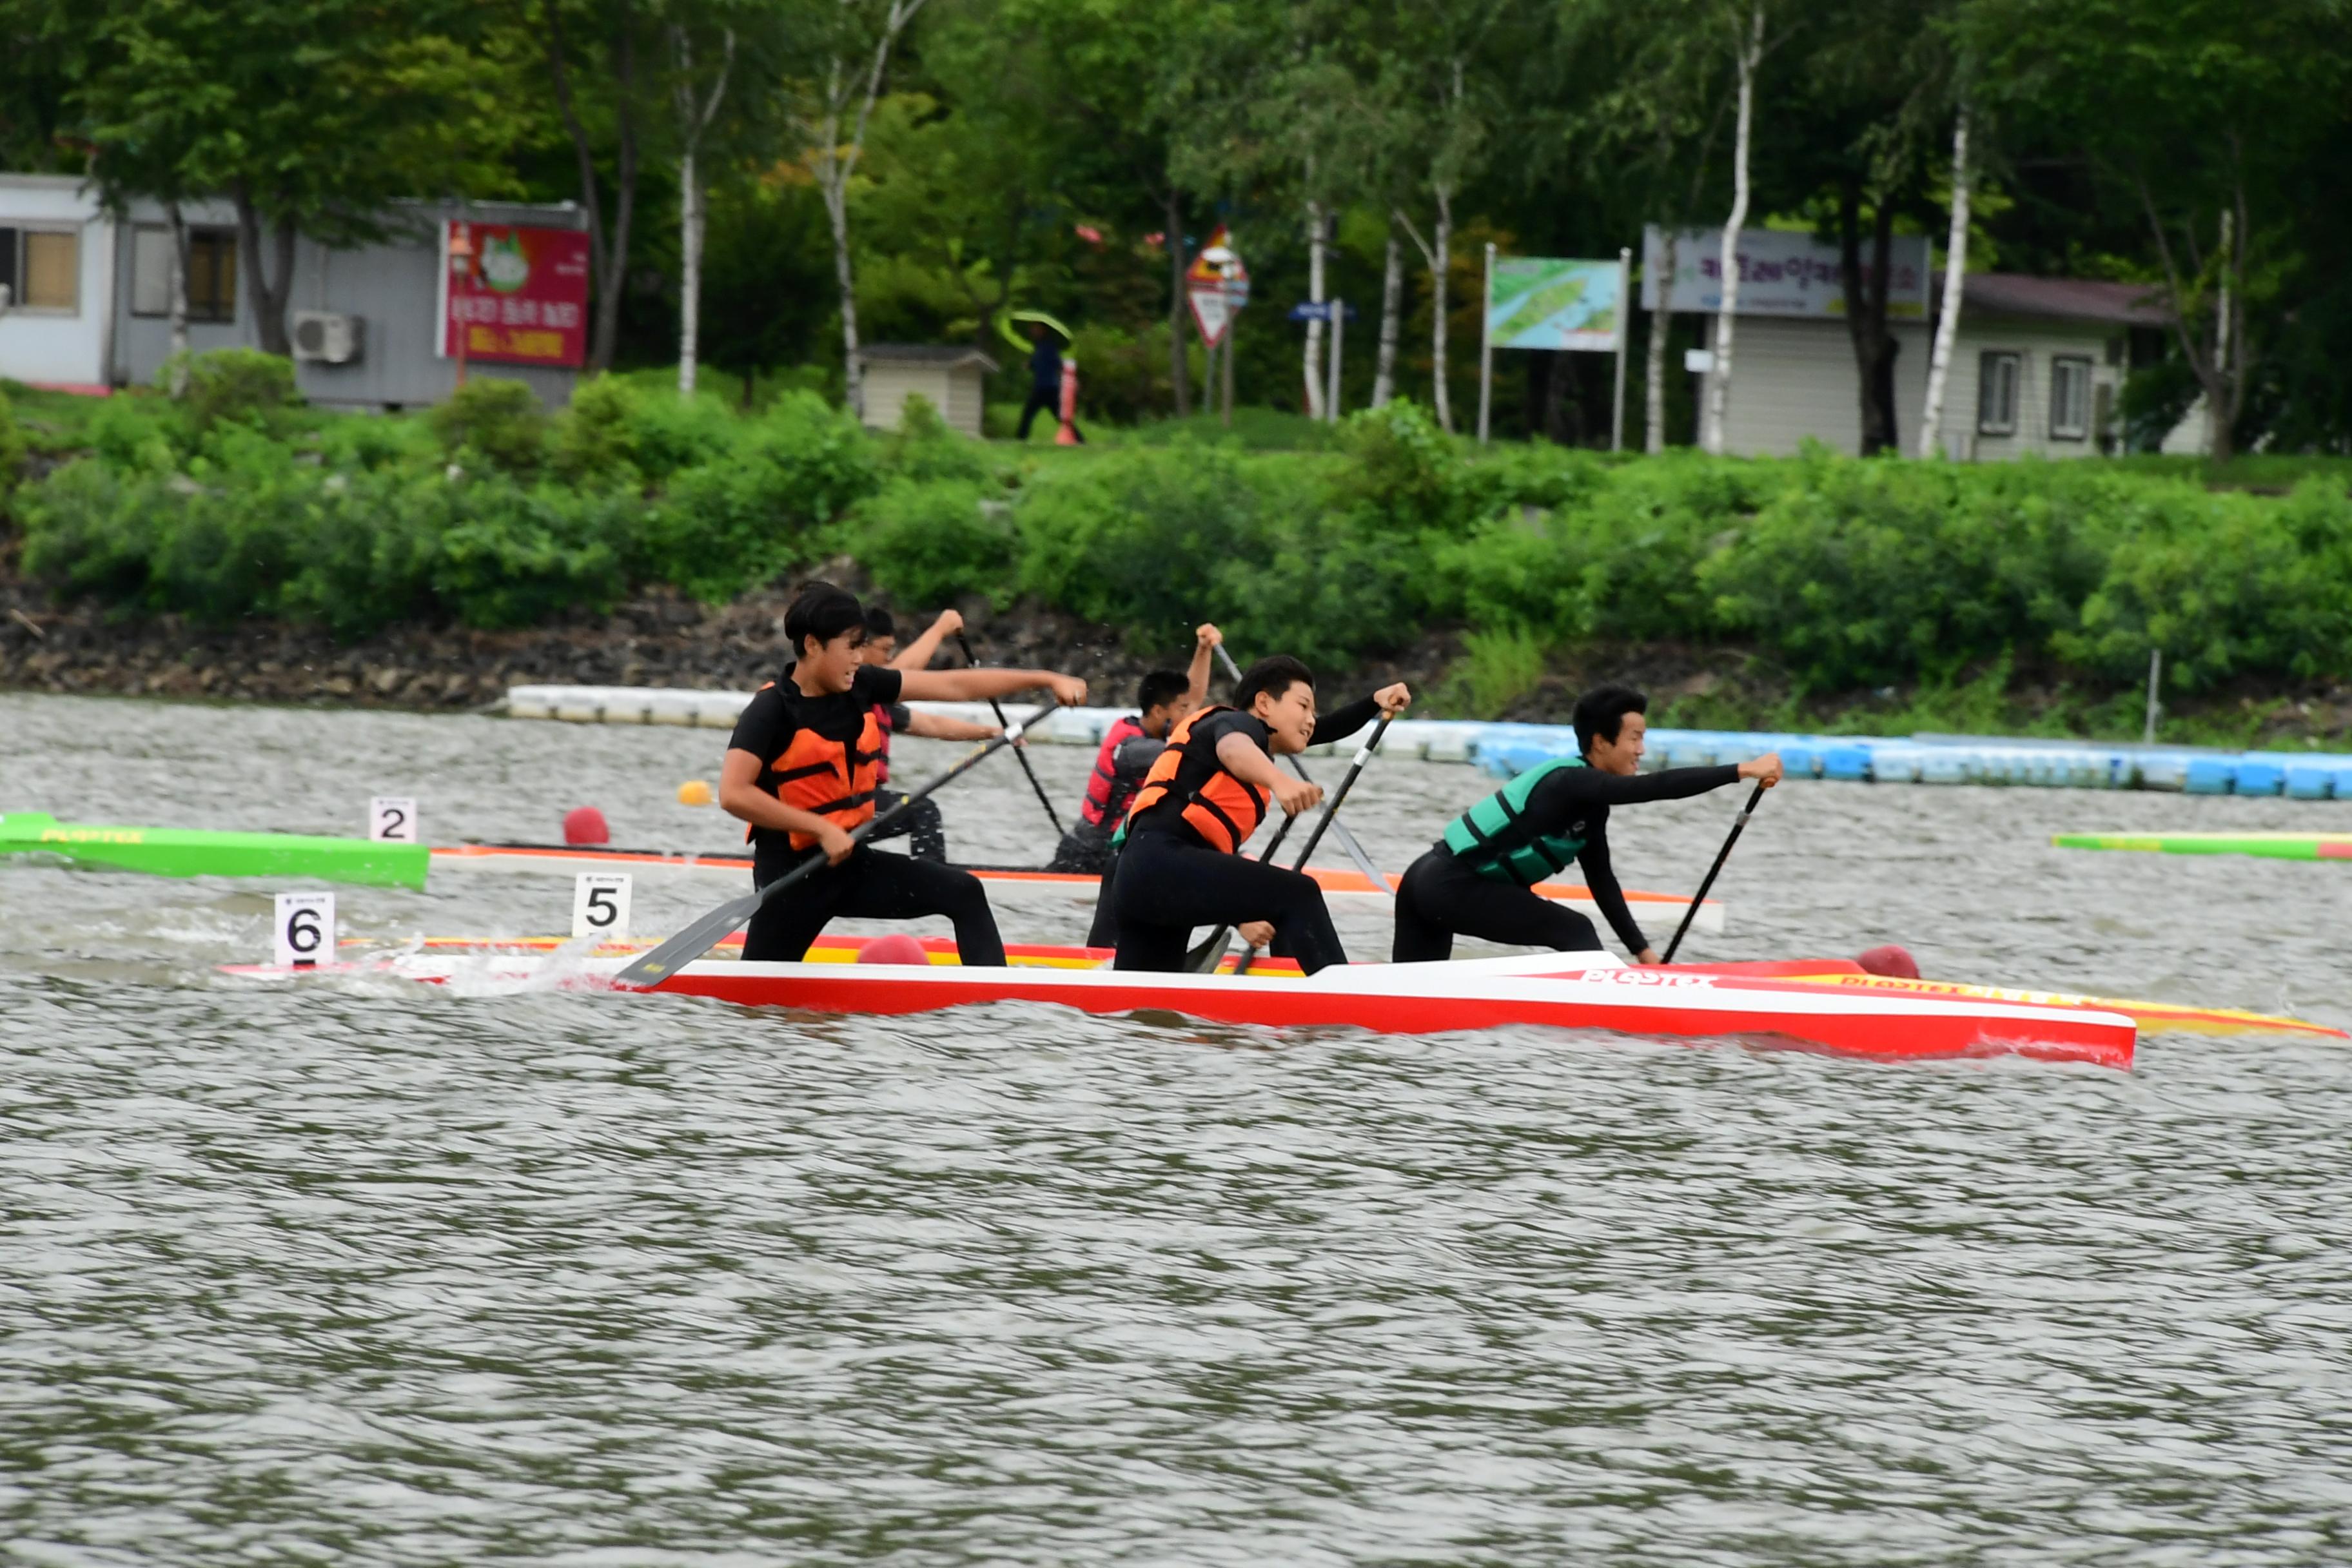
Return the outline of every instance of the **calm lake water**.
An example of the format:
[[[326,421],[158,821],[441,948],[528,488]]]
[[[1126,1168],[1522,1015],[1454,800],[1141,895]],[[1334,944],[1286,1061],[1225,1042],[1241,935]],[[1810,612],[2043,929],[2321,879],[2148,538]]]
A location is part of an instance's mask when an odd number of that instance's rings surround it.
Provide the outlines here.
[[[1529,1030],[1406,1039],[1152,1025],[1014,1005],[908,1020],[824,1020],[588,995],[461,996],[383,980],[258,988],[215,967],[268,958],[270,888],[0,864],[0,1557],[32,1563],[2342,1563],[2352,1550],[2352,1047],[2147,1038],[2134,1073],[2005,1060],[1906,1066]],[[1899,940],[1931,974],[2282,1010],[2352,1025],[2352,866],[2056,852],[2061,827],[2347,828],[2352,805],[1801,784],[1770,797],[1719,885],[1731,929],[1691,944],[1700,958],[1845,952]],[[419,796],[428,838],[552,838],[567,805],[600,805],[625,845],[718,848],[732,839],[717,813],[674,804],[678,781],[717,774],[718,732],[0,696],[0,805],[83,820],[356,833],[370,794]],[[569,927],[569,880],[436,875],[429,892],[339,889],[346,935],[554,932]],[[1378,858],[1399,868],[1488,783],[1468,768],[1376,763],[1348,813]],[[1736,805],[1731,794],[1620,813],[1612,837],[1629,885],[1686,890],[1706,868]],[[1051,835],[1016,768],[995,760],[946,799],[951,845],[975,860],[1042,860]],[[1087,910],[1063,894],[999,900],[1009,939],[1076,940]],[[659,932],[726,890],[639,879],[635,928]],[[1356,957],[1382,955],[1386,919],[1368,901],[1340,910]],[[1035,749],[1058,804],[1076,801],[1088,757]],[[899,773],[918,779],[960,749],[901,742]]]

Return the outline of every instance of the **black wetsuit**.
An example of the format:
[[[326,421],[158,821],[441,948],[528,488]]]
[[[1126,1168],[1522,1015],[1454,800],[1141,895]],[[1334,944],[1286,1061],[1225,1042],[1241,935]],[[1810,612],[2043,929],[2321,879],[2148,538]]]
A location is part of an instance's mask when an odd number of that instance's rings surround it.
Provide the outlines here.
[[[1107,910],[1116,921],[1117,969],[1181,972],[1193,928],[1266,920],[1276,927],[1272,953],[1295,958],[1308,973],[1347,960],[1318,884],[1305,873],[1213,847],[1181,816],[1185,802],[1172,795],[1131,818],[1125,845],[1099,900],[1096,937],[1103,935],[1101,913]],[[1269,732],[1264,723],[1247,713],[1230,711],[1213,715],[1192,733],[1205,756],[1225,733],[1243,733],[1265,749]],[[1370,723],[1378,709],[1369,696],[1318,721],[1311,743],[1340,740]]]
[[[1457,933],[1503,944],[1570,952],[1601,950],[1602,943],[1588,917],[1515,883],[1484,876],[1464,864],[1442,839],[1407,869],[1397,892],[1392,961],[1401,963],[1446,960]],[[1585,841],[1577,859],[1592,898],[1630,954],[1638,954],[1651,944],[1629,910],[1611,863],[1606,827],[1610,806],[1691,797],[1738,781],[1737,765],[1668,770],[1650,774],[1620,775],[1588,767],[1561,768],[1540,782],[1528,798],[1526,817],[1538,830]]]

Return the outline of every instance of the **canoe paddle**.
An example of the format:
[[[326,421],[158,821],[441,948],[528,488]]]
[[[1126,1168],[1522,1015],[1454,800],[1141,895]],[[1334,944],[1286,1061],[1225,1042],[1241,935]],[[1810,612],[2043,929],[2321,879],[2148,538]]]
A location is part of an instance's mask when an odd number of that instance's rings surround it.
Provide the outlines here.
[[[1206,939],[1187,954],[1185,969],[1194,973],[1213,973],[1222,960],[1226,944],[1232,934],[1231,926],[1220,926]],[[1260,858],[1261,863],[1271,861],[1287,833],[1297,818],[1294,816],[1286,818]]]
[[[1293,869],[1303,871],[1326,830],[1334,825],[1337,813],[1381,742],[1393,715],[1383,713],[1368,741],[1356,752],[1350,767],[1337,793],[1332,796],[1314,831],[1294,863]],[[1258,951],[1254,945],[1244,947],[1235,968],[1235,974],[1246,974]],[[1220,932],[1216,944],[1221,958],[1223,934]]]
[[[1703,902],[1712,888],[1748,822],[1759,807],[1768,784],[1759,779],[1748,801],[1738,816],[1711,868],[1686,908],[1685,912],[1661,961],[1662,964],[1671,963]]]
[[[1368,855],[1345,824],[1336,824],[1336,835],[1342,847],[1377,890],[1393,898],[1393,891],[1388,879]],[[1220,642],[1214,647],[1231,679],[1238,684],[1243,672],[1223,645]],[[1307,782],[1312,782],[1302,763],[1294,755],[1286,759],[1295,775]]]
[[[1056,831],[1057,838],[1065,835],[1066,831],[1025,752],[1016,749],[1015,755]],[[978,662],[967,637],[960,628],[956,634],[958,642],[970,666],[978,668]],[[1000,702],[992,696],[988,700],[1001,726],[1008,725],[1006,715]]]
[[[746,924],[766,902],[830,863],[821,849],[776,880],[710,910],[619,972],[614,984],[643,989],[653,987],[700,957],[733,931]],[[1003,734],[985,742],[961,761],[891,807],[860,825],[850,836],[854,844],[861,844],[921,801],[1000,749],[1014,743],[1027,728],[1050,715],[1058,704],[1048,702],[1019,723],[1008,724]]]

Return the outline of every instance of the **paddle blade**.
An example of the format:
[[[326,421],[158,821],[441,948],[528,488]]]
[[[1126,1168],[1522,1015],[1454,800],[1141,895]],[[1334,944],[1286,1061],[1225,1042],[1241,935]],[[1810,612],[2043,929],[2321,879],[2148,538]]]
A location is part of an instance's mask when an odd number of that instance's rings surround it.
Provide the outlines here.
[[[1231,928],[1220,926],[1213,931],[1209,937],[1187,952],[1184,968],[1187,972],[1202,973],[1215,973],[1222,963],[1231,934]]]
[[[614,984],[640,989],[650,989],[697,960],[749,921],[761,906],[762,897],[756,891],[713,909],[620,971]]]

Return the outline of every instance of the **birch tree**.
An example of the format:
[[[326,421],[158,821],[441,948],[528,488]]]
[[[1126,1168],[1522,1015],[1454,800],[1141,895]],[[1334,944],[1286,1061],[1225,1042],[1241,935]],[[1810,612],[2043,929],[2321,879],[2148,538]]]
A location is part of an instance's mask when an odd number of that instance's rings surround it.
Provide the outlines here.
[[[1956,111],[1951,159],[1950,221],[1948,237],[1946,279],[1931,356],[1917,452],[1922,459],[1935,457],[1939,449],[1943,411],[1951,357],[1963,309],[1970,206],[1971,174],[1969,144],[1972,107],[1963,95]]]
[[[1400,337],[1404,263],[1403,243],[1392,212],[1386,225],[1381,314],[1371,407],[1384,407],[1393,395],[1395,362]]]
[[[845,403],[853,415],[862,419],[865,413],[848,207],[850,184],[863,153],[875,106],[882,94],[894,48],[926,0],[840,0],[836,35],[828,58],[815,131],[814,173],[831,227],[841,312]]]
[[[1720,252],[1721,292],[1712,344],[1714,359],[1709,376],[1704,445],[1706,451],[1719,456],[1726,450],[1726,420],[1733,368],[1734,336],[1739,283],[1738,244],[1748,214],[1750,194],[1749,160],[1752,132],[1755,79],[1763,51],[1765,15],[1763,0],[1751,0],[1744,26],[1735,31],[1734,57],[1737,73],[1733,165],[1733,201],[1723,229]]]
[[[733,27],[722,27],[721,58],[709,82],[707,94],[700,90],[690,33],[685,26],[673,23],[668,29],[673,68],[672,94],[679,122],[678,175],[680,216],[679,349],[677,384],[681,397],[690,398],[696,391],[702,262],[707,218],[707,195],[697,163],[701,145],[722,105],[735,62],[737,39]]]

